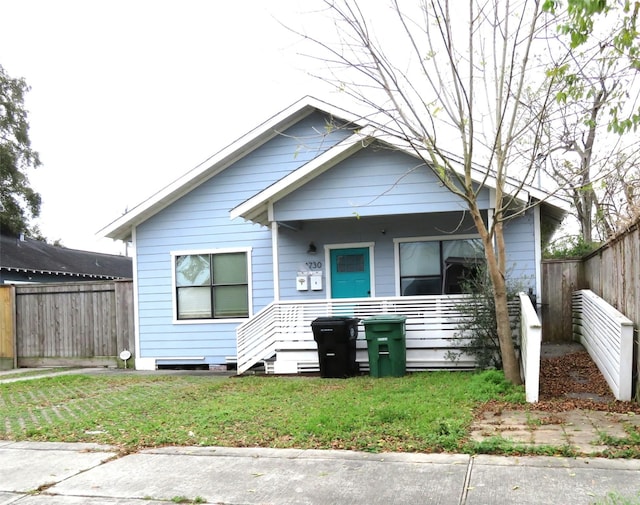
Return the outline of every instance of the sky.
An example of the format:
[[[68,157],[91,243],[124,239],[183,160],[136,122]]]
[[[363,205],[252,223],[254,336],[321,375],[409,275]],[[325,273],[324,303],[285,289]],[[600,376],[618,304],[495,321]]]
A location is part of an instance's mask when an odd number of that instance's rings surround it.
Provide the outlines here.
[[[39,154],[43,165],[28,174],[32,188],[42,195],[41,216],[36,222],[49,242],[60,240],[65,247],[124,255],[125,245],[97,235],[99,230],[265,120],[308,94],[334,103],[335,89],[308,72],[318,64],[302,54],[301,38],[289,29],[302,30],[304,23],[321,23],[326,19],[317,0],[107,0],[0,0],[2,24],[0,31],[0,63],[11,77],[23,77],[31,88],[26,98],[32,146]]]

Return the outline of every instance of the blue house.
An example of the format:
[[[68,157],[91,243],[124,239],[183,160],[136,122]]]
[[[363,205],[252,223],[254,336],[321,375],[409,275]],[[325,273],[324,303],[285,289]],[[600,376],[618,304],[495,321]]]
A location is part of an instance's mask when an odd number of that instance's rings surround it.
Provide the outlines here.
[[[133,242],[136,325],[135,368],[152,369],[167,365],[237,366],[239,373],[257,364],[264,364],[268,372],[291,373],[318,369],[317,351],[310,324],[317,316],[343,314],[364,317],[378,313],[400,313],[407,316],[407,368],[413,370],[474,366],[471,357],[453,363],[444,356],[455,344],[456,308],[460,302],[461,281],[483,258],[481,242],[463,202],[447,190],[420,160],[393,140],[377,138],[364,120],[313,98],[305,98],[268,120],[103,229],[104,236]],[[566,211],[537,188],[525,187],[517,193],[523,215],[508,222],[504,231],[511,275],[522,281],[524,290],[540,295],[541,236],[556,227]],[[480,194],[486,220],[490,219],[494,191],[486,180]],[[367,368],[366,342],[358,341],[358,361]]]

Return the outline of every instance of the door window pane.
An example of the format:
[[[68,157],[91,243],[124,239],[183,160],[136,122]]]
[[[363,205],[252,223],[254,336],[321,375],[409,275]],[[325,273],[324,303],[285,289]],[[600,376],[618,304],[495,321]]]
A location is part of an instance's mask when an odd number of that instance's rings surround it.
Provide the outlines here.
[[[337,272],[341,273],[356,272],[364,272],[365,268],[365,258],[363,254],[341,254],[336,257],[336,266]]]

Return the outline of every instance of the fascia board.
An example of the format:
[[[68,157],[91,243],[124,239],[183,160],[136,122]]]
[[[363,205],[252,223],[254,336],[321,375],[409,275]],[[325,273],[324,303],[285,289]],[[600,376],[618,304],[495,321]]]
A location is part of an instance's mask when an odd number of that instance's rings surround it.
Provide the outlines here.
[[[148,219],[210,178],[216,175],[233,163],[277,135],[279,131],[286,129],[310,114],[317,109],[345,120],[356,124],[357,118],[353,114],[309,96],[303,98],[258,126],[200,164],[144,201],[122,216],[100,230],[98,235],[115,239],[127,239],[130,235],[133,228]]]
[[[515,196],[517,200],[526,203],[532,198],[551,206],[555,207],[564,214],[569,211],[569,203],[544,190],[528,184],[521,185],[511,179],[505,182],[504,190],[505,194]],[[410,155],[427,160],[429,159],[427,151],[417,152],[409,143],[398,138],[387,135],[377,135],[376,139],[383,141],[394,147],[399,149]],[[471,179],[476,183],[481,184],[489,189],[495,190],[497,186],[497,182],[495,177],[478,168],[472,167],[471,172]],[[461,163],[454,159],[450,159],[454,170],[461,175],[465,174]]]
[[[277,201],[294,191],[361,149],[368,143],[374,130],[369,127],[365,127],[337,144],[298,169],[231,210],[230,215],[231,219],[242,217],[248,221],[264,213],[264,207],[271,202]]]

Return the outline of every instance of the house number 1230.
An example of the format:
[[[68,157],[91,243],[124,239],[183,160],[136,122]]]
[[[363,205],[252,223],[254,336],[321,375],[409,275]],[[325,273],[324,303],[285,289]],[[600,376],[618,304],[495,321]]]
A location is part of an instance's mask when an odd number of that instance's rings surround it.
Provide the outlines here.
[[[306,262],[306,266],[311,270],[321,270],[322,268],[322,262],[320,261],[312,261],[310,262]]]

